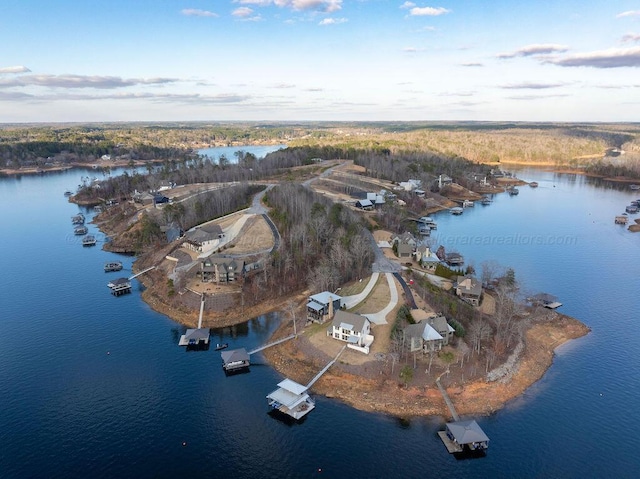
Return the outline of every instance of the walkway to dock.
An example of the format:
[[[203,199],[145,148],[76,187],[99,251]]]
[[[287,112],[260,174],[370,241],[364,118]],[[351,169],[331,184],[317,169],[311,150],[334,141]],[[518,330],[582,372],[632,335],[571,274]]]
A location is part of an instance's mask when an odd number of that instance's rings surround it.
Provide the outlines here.
[[[337,361],[340,356],[344,351],[348,345],[344,345],[335,358],[326,365],[306,386],[306,389],[310,389],[317,380],[319,380],[322,375]]]
[[[203,293],[201,296],[201,300],[199,316],[198,325],[198,329],[200,329],[202,328],[202,324],[203,314],[205,302],[205,296]]]
[[[259,347],[247,352],[248,356],[258,352],[270,347],[277,345],[294,338],[298,335],[295,334],[291,334],[291,335],[268,344]]]
[[[460,421],[460,418],[456,411],[454,406],[448,394],[440,382],[440,376],[436,380],[436,384],[439,390],[443,397],[445,402],[449,409],[455,422]]]
[[[155,269],[156,266],[152,266],[148,268],[147,268],[142,271],[141,271],[134,275],[129,277],[128,279],[131,280],[151,270]]]

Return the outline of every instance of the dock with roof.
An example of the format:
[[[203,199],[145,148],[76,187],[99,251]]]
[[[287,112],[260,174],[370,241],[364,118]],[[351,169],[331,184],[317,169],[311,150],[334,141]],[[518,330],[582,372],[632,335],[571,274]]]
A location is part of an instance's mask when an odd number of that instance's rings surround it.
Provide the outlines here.
[[[200,308],[198,326],[196,329],[187,329],[184,335],[181,336],[179,342],[179,346],[185,346],[189,349],[198,348],[206,348],[209,346],[210,334],[210,328],[202,328],[202,323],[205,300],[205,295],[202,293]]]
[[[277,389],[267,395],[268,404],[274,409],[279,411],[297,420],[299,420],[315,408],[315,403],[308,393],[308,391],[333,364],[335,363],[346,348],[346,344],[341,349],[335,358],[328,363],[306,386],[287,378],[280,382]]]

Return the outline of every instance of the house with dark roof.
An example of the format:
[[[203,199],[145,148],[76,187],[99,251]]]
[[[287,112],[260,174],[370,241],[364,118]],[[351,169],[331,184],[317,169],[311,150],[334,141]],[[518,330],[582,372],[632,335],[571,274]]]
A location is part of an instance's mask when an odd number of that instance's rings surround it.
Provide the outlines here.
[[[405,232],[400,235],[396,236],[392,239],[392,245],[396,245],[396,252],[399,258],[407,258],[411,259],[412,256],[416,250],[417,246],[417,242],[414,236],[409,232]]]
[[[340,310],[342,306],[342,297],[327,291],[310,296],[307,305],[307,321],[312,322],[323,323],[329,320],[332,320],[336,311]]]
[[[202,282],[228,283],[240,280],[244,276],[245,270],[245,264],[243,260],[228,258],[218,257],[211,255],[200,262],[200,269],[199,273]]]
[[[335,339],[346,342],[348,347],[368,354],[369,350],[374,338],[370,333],[370,321],[364,316],[340,310],[335,313],[331,326],[327,330],[327,335]]]
[[[356,201],[355,206],[360,209],[366,210],[370,210],[373,209],[374,205],[372,201],[367,199],[361,199]]]
[[[455,292],[457,296],[474,306],[479,306],[482,292],[482,286],[479,280],[472,276],[466,275],[468,276],[458,276],[455,286]]]
[[[185,241],[184,245],[188,248],[198,252],[203,252],[203,250],[216,244],[220,239],[224,238],[224,234],[221,228],[218,224],[210,224],[198,227],[197,227],[189,231],[185,234]]]

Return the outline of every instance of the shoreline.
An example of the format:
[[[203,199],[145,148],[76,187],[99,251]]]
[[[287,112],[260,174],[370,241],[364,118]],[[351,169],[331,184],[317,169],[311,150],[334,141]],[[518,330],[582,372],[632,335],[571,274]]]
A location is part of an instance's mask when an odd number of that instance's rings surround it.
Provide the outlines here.
[[[506,403],[516,398],[541,378],[553,363],[554,351],[560,345],[589,333],[589,328],[576,319],[553,312],[552,320],[533,323],[525,333],[525,351],[505,381],[488,382],[484,380],[464,381],[464,374],[458,384],[445,375],[442,382],[459,413],[465,415],[490,414],[504,407]],[[435,374],[422,386],[400,387],[397,375],[383,373],[384,365],[373,357],[368,357],[363,361],[365,374],[350,372],[341,359],[313,386],[313,393],[340,400],[356,409],[371,412],[379,412],[400,417],[439,415],[449,417],[449,411],[435,384]],[[304,384],[325,364],[327,359],[322,350],[297,347],[305,340],[301,332],[297,339],[263,351],[264,358],[271,367],[285,376]],[[198,320],[198,310],[173,305],[163,297],[162,278],[155,271],[139,278],[145,288],[141,297],[153,310],[184,326],[196,327]],[[242,323],[252,318],[283,309],[283,305],[292,299],[301,304],[306,297],[303,291],[295,295],[274,299],[248,307],[221,312],[208,312],[203,315],[203,326],[208,327],[225,327]],[[152,254],[143,256],[134,262],[134,271],[141,270],[158,260]],[[289,322],[283,320],[269,340],[288,334]],[[108,234],[109,224],[98,224],[101,231]],[[455,363],[446,368],[460,367]],[[379,371],[380,375],[376,376],[371,373]],[[403,364],[397,364],[398,372]]]
[[[517,363],[515,370],[506,381],[488,382],[484,380],[476,380],[466,383],[447,383],[446,376],[442,381],[459,415],[489,415],[505,407],[507,403],[519,397],[530,387],[543,377],[547,370],[552,366],[556,348],[570,341],[585,336],[591,329],[573,317],[558,314],[552,321],[534,324],[527,332],[525,352]],[[353,408],[367,412],[381,413],[402,418],[425,416],[435,416],[450,417],[450,412],[435,384],[435,374],[432,383],[408,388],[400,387],[398,381],[384,376],[379,379],[365,378],[346,372],[337,362],[313,387],[313,393],[340,400]],[[269,364],[282,375],[304,384],[318,365],[303,355],[295,343],[298,339],[264,351],[263,355]],[[282,327],[273,335],[278,335]]]

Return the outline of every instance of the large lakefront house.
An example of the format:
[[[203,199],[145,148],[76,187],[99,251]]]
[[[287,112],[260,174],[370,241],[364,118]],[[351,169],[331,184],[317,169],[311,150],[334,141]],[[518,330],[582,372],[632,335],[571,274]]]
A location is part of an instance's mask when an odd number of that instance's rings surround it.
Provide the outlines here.
[[[475,306],[479,306],[482,293],[482,286],[479,280],[472,276],[458,276],[455,288],[455,294],[465,301]]]
[[[364,316],[339,310],[335,314],[331,325],[327,330],[327,335],[341,341],[347,342],[348,347],[368,354],[370,347],[373,342],[374,338],[370,333],[371,322]]]
[[[218,257],[211,255],[200,262],[200,269],[199,273],[202,282],[228,283],[240,280],[244,276],[245,270],[245,264],[243,260]]]
[[[405,344],[411,352],[421,351],[427,353],[439,351],[444,346],[448,345],[455,331],[453,327],[449,325],[445,317],[441,315],[435,315],[419,309],[413,309],[410,313],[417,324],[411,324],[404,328],[403,332]]]
[[[220,226],[216,224],[209,224],[207,225],[201,226],[188,231],[185,235],[185,239],[184,246],[192,250],[201,253],[209,249],[214,248],[221,238],[224,238],[224,234]]]
[[[307,305],[307,321],[312,322],[323,323],[329,320],[332,320],[336,311],[340,310],[342,306],[342,297],[327,291],[310,296]]]

